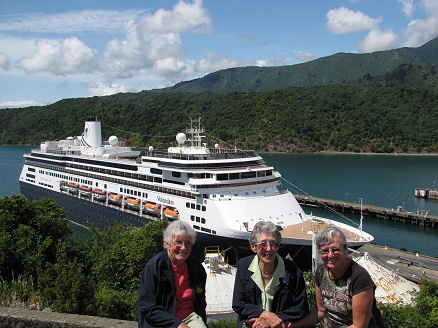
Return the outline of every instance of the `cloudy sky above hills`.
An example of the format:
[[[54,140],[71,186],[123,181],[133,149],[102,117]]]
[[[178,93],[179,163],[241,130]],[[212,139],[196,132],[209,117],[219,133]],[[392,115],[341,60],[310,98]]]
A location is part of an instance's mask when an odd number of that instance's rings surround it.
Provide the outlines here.
[[[122,92],[135,92],[174,85],[180,81],[193,79],[224,68],[253,65],[262,66],[293,65],[340,52],[363,53],[402,47],[417,47],[438,36],[438,0],[314,0],[310,1],[294,0],[172,0],[108,0],[102,1],[1,0],[0,8],[0,107],[22,107],[48,104],[66,98],[98,96]]]

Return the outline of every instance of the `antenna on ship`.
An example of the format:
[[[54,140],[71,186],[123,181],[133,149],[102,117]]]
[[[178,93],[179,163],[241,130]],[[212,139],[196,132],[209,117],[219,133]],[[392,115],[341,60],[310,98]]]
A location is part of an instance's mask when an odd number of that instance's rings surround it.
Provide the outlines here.
[[[197,120],[193,120],[190,116],[190,129],[186,130],[187,133],[190,134],[190,138],[187,140],[191,142],[190,143],[191,147],[195,147],[200,148],[202,144],[202,138],[206,136],[200,135],[206,131],[201,127],[201,120],[200,116]],[[195,122],[199,123],[194,128],[193,123],[197,123]]]

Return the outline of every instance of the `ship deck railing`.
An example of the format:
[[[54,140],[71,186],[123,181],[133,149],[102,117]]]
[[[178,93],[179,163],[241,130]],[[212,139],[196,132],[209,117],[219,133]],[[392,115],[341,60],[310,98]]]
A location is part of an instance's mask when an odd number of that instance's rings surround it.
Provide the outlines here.
[[[243,150],[221,149],[216,149],[212,148],[214,149],[209,149],[210,154],[186,154],[170,153],[166,150],[157,150],[149,151],[149,150],[142,152],[141,156],[161,158],[169,159],[184,160],[216,160],[225,159],[248,158],[259,157],[258,152],[251,150]]]

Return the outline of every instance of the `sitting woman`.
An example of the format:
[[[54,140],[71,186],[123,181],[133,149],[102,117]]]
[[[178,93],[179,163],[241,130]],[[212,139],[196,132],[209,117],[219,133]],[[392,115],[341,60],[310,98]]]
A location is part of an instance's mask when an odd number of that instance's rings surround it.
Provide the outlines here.
[[[383,320],[377,307],[374,295],[375,284],[366,270],[348,257],[347,243],[345,236],[342,231],[335,227],[327,227],[318,232],[315,241],[320,253],[323,264],[318,267],[315,275],[317,308],[312,310],[308,316],[294,324],[294,328],[313,326],[317,322],[322,320],[322,327],[332,328],[333,327],[384,327]]]
[[[187,223],[180,221],[174,221],[168,225],[163,235],[164,250],[149,260],[144,269],[140,283],[138,305],[138,328],[153,327],[206,328],[206,302],[205,295],[206,273],[201,263],[190,255],[197,234]]]
[[[308,314],[308,304],[304,280],[301,271],[294,262],[280,257],[277,253],[281,239],[281,235],[274,223],[261,221],[255,225],[250,237],[250,248],[256,254],[239,260],[236,273],[232,306],[234,311],[238,314],[238,327],[269,327],[282,328],[291,327],[293,322]]]

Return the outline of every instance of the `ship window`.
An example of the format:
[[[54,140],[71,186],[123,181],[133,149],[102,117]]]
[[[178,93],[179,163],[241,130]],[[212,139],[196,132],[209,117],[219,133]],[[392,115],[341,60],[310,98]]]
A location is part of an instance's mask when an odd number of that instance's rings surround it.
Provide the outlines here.
[[[189,208],[190,208],[190,203],[188,202],[186,202],[186,207]]]
[[[154,177],[153,181],[158,183],[162,183],[162,178],[158,178]]]
[[[217,180],[220,181],[228,180],[228,174],[217,174]]]
[[[258,171],[257,173],[257,177],[262,177],[266,176],[266,172],[264,171]]]
[[[28,171],[35,172],[35,168],[30,168],[29,166]]]
[[[251,178],[256,177],[256,172],[242,172],[241,174],[241,178]]]
[[[214,230],[211,231],[213,232],[211,233],[216,234],[216,231]]]
[[[229,176],[230,180],[233,179],[239,179],[239,173],[231,173]]]
[[[205,218],[201,218],[201,223],[205,224]]]
[[[207,228],[201,227],[201,230],[205,232],[211,233],[211,230]]]
[[[196,222],[200,222],[200,217],[196,216]]]
[[[272,174],[272,170],[267,170],[266,172],[266,176],[271,176]]]
[[[206,207],[204,206],[202,206],[202,211],[206,211]]]
[[[198,203],[196,206],[196,210],[200,210],[200,205]]]
[[[194,215],[191,215],[190,217],[193,222],[194,220]]]
[[[193,228],[199,230],[200,229],[199,226],[195,225],[193,225]]]
[[[172,177],[175,177],[180,178],[181,177],[181,173],[180,172],[176,172],[172,171]]]
[[[195,204],[191,203],[191,208],[194,209],[195,209]]]
[[[120,192],[123,192],[123,188],[120,188]]]
[[[34,179],[35,179],[35,175],[31,174],[27,173],[29,174],[26,174],[26,178],[27,177]]]
[[[151,167],[150,172],[154,174],[158,174],[160,175],[162,174],[162,170],[154,168],[152,168]]]

